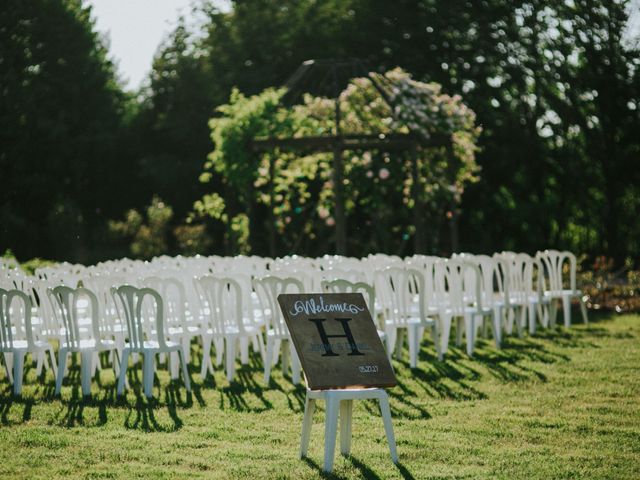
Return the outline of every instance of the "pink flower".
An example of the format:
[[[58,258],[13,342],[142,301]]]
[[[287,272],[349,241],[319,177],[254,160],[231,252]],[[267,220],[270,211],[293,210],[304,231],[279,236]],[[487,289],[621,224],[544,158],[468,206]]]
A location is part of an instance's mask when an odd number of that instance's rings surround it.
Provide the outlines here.
[[[379,171],[379,178],[383,180],[386,180],[388,177],[389,179],[390,174],[389,170],[385,168],[381,168]]]
[[[323,207],[322,207],[318,209],[318,214],[320,218],[324,219],[328,218],[330,213],[328,209]]]
[[[366,173],[366,177],[368,178],[372,178],[374,176],[373,171],[369,170]]]
[[[335,219],[332,217],[328,217],[325,221],[326,225],[331,227],[335,225]]]

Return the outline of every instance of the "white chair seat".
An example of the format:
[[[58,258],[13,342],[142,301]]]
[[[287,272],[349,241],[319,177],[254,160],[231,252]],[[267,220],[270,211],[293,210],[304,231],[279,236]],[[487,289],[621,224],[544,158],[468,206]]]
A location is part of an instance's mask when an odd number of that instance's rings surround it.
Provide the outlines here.
[[[206,335],[217,336],[215,335],[222,336],[237,336],[242,334],[237,326],[226,326],[223,333],[216,333],[210,328],[205,331]],[[254,325],[246,325],[245,323],[244,328],[246,334],[255,334],[260,330]]]
[[[124,348],[132,351],[151,350],[159,350],[160,346],[158,342],[154,340],[144,340],[142,348],[134,348],[130,343],[125,343]],[[168,349],[179,349],[181,345],[177,342],[166,340],[165,344]]]
[[[74,350],[92,350],[96,349],[96,339],[83,339],[79,341],[77,346],[75,346],[66,342],[63,342],[60,347],[61,349]],[[102,345],[103,345],[105,350],[109,349],[110,350],[115,348],[115,342],[111,340],[101,340]]]
[[[582,290],[577,290],[566,289],[562,290],[548,290],[544,292],[544,296],[553,298],[554,297],[566,297],[564,296],[578,297],[582,295]]]
[[[195,336],[201,334],[202,328],[194,325],[186,326],[186,333],[184,327],[171,327],[167,328],[168,335],[173,336],[178,336],[188,334],[191,336]]]
[[[435,324],[435,320],[433,318],[429,317],[428,317],[423,320],[421,318],[417,317],[412,317],[406,320],[407,325],[415,325],[417,324],[421,326],[429,326],[429,327]]]
[[[18,351],[28,351],[28,342],[25,340],[13,340],[13,348],[7,349],[0,349],[0,352],[7,353]],[[34,341],[33,346],[37,349],[42,351],[51,348],[49,343],[42,341]]]

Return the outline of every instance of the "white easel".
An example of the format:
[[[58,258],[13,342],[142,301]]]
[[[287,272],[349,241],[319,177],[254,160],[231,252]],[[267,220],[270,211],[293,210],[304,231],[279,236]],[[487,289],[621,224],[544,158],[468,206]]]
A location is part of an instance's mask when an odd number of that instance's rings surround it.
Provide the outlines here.
[[[307,390],[300,448],[300,459],[306,456],[310,439],[312,420],[316,400],[325,400],[326,404],[325,433],[325,444],[323,472],[332,472],[334,458],[338,421],[338,415],[340,419],[340,449],[342,455],[349,455],[351,443],[351,432],[353,400],[372,399],[378,400],[381,412],[392,461],[398,464],[398,460],[387,392],[380,388],[364,388],[360,389]]]

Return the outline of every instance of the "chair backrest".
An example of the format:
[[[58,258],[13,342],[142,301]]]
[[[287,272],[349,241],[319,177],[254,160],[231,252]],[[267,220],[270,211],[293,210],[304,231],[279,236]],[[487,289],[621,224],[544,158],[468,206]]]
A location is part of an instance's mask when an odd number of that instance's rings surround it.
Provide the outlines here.
[[[28,347],[30,350],[34,345],[31,321],[31,301],[28,295],[21,291],[15,289],[7,290],[0,288],[0,349],[5,350],[13,349],[15,341],[26,339]],[[22,305],[15,303],[14,299],[21,301]]]
[[[531,295],[535,293],[533,286],[534,272],[534,268],[535,262],[533,258],[527,254],[523,253],[518,254],[509,252],[509,253],[496,254],[495,257],[500,259],[504,263],[508,265],[509,296],[512,300],[521,304],[526,303]]]
[[[444,260],[435,265],[434,281],[435,295],[438,300],[438,307],[441,309],[448,309],[454,316],[463,315],[467,306],[473,305],[480,309],[482,308],[482,288],[481,290],[482,276],[479,267],[470,263],[456,260]]]
[[[181,280],[173,276],[162,276],[152,276],[146,277],[140,280],[139,284],[144,287],[153,289],[159,293],[163,299],[165,319],[167,327],[186,327],[186,317],[187,297],[186,290]]]
[[[360,267],[358,269],[354,269],[332,268],[323,270],[321,274],[323,279],[321,286],[323,282],[330,281],[341,279],[342,280],[347,280],[354,283],[359,282],[366,282],[367,278],[366,272]]]
[[[480,290],[482,297],[482,304],[488,307],[493,307],[497,300],[503,302],[507,307],[509,302],[509,279],[510,269],[507,261],[499,257],[495,256],[491,257],[486,255],[466,255],[461,257],[463,261],[477,267],[479,270],[471,269],[466,269],[465,274],[465,295],[467,299],[472,298],[477,294],[475,282],[475,276],[480,274]]]
[[[122,318],[124,318],[128,333],[129,342],[134,349],[143,348],[145,340],[152,340],[152,328],[155,327],[156,333],[156,340],[161,348],[166,348],[166,344],[164,324],[164,307],[161,295],[156,291],[150,288],[139,288],[129,285],[123,285],[118,287],[112,287],[111,291]],[[153,301],[152,305],[144,305],[147,298]]]
[[[104,323],[104,327],[106,331],[113,332],[118,324],[124,323],[124,318],[120,318],[114,298],[111,292],[111,287],[129,283],[124,275],[120,275],[111,273],[102,273],[89,278],[84,281],[84,286],[94,292],[98,299],[99,313],[99,317]]]
[[[361,293],[378,329],[383,329],[381,325],[378,324],[376,317],[375,288],[371,285],[365,282],[354,282],[343,279],[338,279],[330,281],[322,281],[322,290],[331,293]]]
[[[262,315],[261,311],[256,311],[256,295],[253,290],[252,276],[247,274],[233,274],[232,278],[239,284],[241,291],[241,295],[240,302],[242,307],[243,323],[244,325],[247,321],[250,324],[254,324],[260,322]]]
[[[385,319],[397,325],[405,325],[408,319],[418,315],[422,318],[426,318],[427,301],[424,275],[419,270],[396,267],[387,267],[380,271],[376,271],[374,276],[376,292],[384,313]]]
[[[75,348],[79,348],[82,337],[79,326],[79,319],[80,301],[84,299],[88,299],[88,310],[91,320],[92,329],[91,332],[92,337],[96,342],[96,346],[101,346],[101,336],[99,320],[100,311],[98,299],[94,292],[84,287],[73,288],[65,286],[58,286],[46,290],[51,299],[56,302],[57,307],[54,311],[54,314],[60,315],[59,322],[64,328],[64,337],[68,346]]]
[[[435,296],[434,279],[435,265],[444,259],[440,257],[416,254],[404,260],[406,267],[410,269],[415,269],[421,272],[424,276],[425,288],[424,287],[425,293],[424,297],[428,305],[435,306],[436,302]]]
[[[222,335],[228,333],[230,328],[235,328],[239,333],[244,333],[245,329],[243,321],[243,293],[241,285],[235,279],[228,277],[217,277],[210,275],[205,275],[195,280],[199,287],[199,290],[204,297],[208,306],[206,318],[207,326],[212,330],[215,335]]]
[[[274,330],[277,335],[288,335],[288,330],[278,303],[277,299],[280,294],[287,293],[304,293],[305,289],[303,284],[300,280],[290,277],[286,277],[266,276],[268,277],[257,278],[253,280],[254,288],[257,294],[265,316],[268,320],[268,326]]]
[[[322,290],[329,293],[362,293],[368,308],[372,312],[375,305],[375,290],[373,286],[365,282],[355,282],[344,279],[336,279],[331,281],[323,280],[322,283]]]
[[[572,252],[566,251],[546,250],[543,252],[537,252],[536,258],[541,260],[549,282],[549,290],[554,291],[563,291],[563,280],[564,266],[565,262],[569,262],[569,286],[572,291],[576,291],[576,279],[577,261],[575,256]]]

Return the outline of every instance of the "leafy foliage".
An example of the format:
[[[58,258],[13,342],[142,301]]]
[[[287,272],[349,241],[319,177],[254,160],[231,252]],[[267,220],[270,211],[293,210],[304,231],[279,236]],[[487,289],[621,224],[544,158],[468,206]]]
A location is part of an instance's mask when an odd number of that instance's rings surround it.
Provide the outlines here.
[[[131,238],[130,251],[134,257],[148,259],[168,251],[168,243],[169,223],[173,215],[173,209],[167,205],[158,197],[154,196],[144,215],[134,209],[128,210],[123,221],[109,221],[109,229],[117,236]]]
[[[333,215],[329,210],[331,189],[324,186],[329,158],[299,159],[295,170],[282,152],[274,152],[274,159],[238,158],[240,175],[231,175],[245,186],[220,183],[224,175],[215,173],[207,184],[196,181],[212,148],[208,121],[236,87],[250,98],[267,88],[281,86],[302,61],[312,58],[361,58],[373,71],[384,72],[400,66],[418,82],[437,83],[454,99],[461,94],[483,128],[474,161],[481,168],[482,182],[445,182],[428,196],[443,206],[454,196],[446,211],[439,210],[423,197],[428,250],[448,254],[453,234],[446,226],[458,224],[461,251],[521,250],[531,252],[549,246],[611,257],[617,266],[640,259],[640,224],[635,220],[640,206],[640,170],[635,167],[640,154],[640,44],[628,21],[635,4],[627,0],[546,1],[468,0],[330,0],[232,1],[229,11],[221,11],[208,1],[203,2],[204,22],[194,29],[183,18],[159,48],[149,80],[140,92],[123,93],[89,10],[80,0],[30,1],[7,0],[0,13],[0,165],[4,188],[0,189],[0,251],[12,247],[20,259],[39,256],[77,261],[92,261],[124,254],[126,246],[108,241],[107,218],[121,218],[128,208],[140,211],[155,193],[175,209],[169,229],[179,226],[197,198],[225,201],[220,220],[208,219],[206,230],[217,253],[234,253],[236,234],[244,223],[253,227],[241,235],[256,253],[267,253],[267,236],[275,238],[279,251],[315,254],[329,251]],[[357,165],[347,162],[350,199],[347,208],[357,238],[366,242],[348,246],[355,255],[376,249],[400,254],[411,250],[419,219],[409,217],[406,207],[413,208],[410,179],[404,173],[411,158],[387,158],[383,152],[353,152]],[[309,188],[288,193],[282,171],[317,179],[293,182]],[[273,164],[273,182],[280,191],[273,192],[252,172]],[[306,226],[325,222],[314,240],[304,235]],[[282,195],[285,209],[270,220],[276,195]],[[371,218],[372,203],[378,205],[381,220]],[[245,213],[249,221],[237,219],[231,231],[232,218]],[[170,253],[177,252],[177,243],[167,242]],[[420,124],[420,115],[404,121]]]
[[[279,138],[325,135],[331,132],[335,121],[334,100],[307,95],[302,104],[290,109],[281,108],[279,102],[283,92],[268,89],[258,95],[247,97],[233,90],[229,103],[218,108],[222,116],[211,119],[212,138],[216,147],[210,156],[200,180],[207,182],[219,174],[222,183],[231,187],[224,201],[213,193],[195,203],[195,213],[228,222],[233,211],[247,214],[254,210],[252,203],[269,209],[268,222],[274,222],[277,228],[279,243],[288,251],[306,240],[320,240],[325,249],[334,225],[331,155],[326,153],[299,154],[274,149],[261,157],[250,149],[251,140],[262,137]],[[475,124],[475,114],[457,98],[442,93],[439,85],[414,81],[405,71],[395,69],[385,74],[391,85],[393,104],[389,104],[368,78],[355,78],[341,95],[339,101],[344,117],[341,128],[344,134],[415,132],[423,137],[440,136],[451,139],[453,148],[423,148],[416,152],[393,154],[382,151],[347,152],[344,168],[347,213],[379,221],[390,221],[399,216],[397,209],[386,211],[389,218],[381,219],[381,210],[390,201],[410,209],[429,206],[434,215],[443,214],[442,203],[459,202],[466,183],[476,180],[476,143],[480,130]],[[351,241],[363,248],[375,249],[375,244],[368,244],[369,234],[351,234]],[[411,218],[406,216],[394,219],[402,231],[411,232]],[[236,218],[231,223],[238,232],[247,223]],[[380,195],[377,183],[387,183],[386,195]],[[254,218],[250,228],[262,228],[258,219]],[[243,252],[249,251],[244,239],[240,244]],[[417,177],[419,184],[414,191],[412,184]],[[236,238],[249,239],[247,233]],[[390,248],[400,248],[398,242]],[[419,166],[414,171],[413,161]]]

